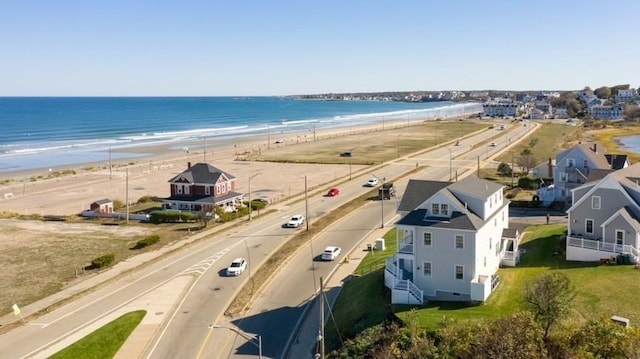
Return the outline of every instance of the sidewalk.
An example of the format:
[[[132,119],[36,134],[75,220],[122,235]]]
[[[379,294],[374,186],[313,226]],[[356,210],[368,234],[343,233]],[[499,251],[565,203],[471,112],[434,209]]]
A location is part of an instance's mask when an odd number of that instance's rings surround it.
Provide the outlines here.
[[[342,262],[326,281],[325,286],[325,293],[328,303],[325,305],[332,308],[336,300],[344,283],[350,280],[352,275],[365,256],[369,253],[367,245],[371,245],[375,243],[375,239],[382,238],[391,227],[387,227],[374,230],[357,245],[352,251],[347,254],[348,262]],[[306,309],[302,319],[297,328],[297,334],[287,353],[286,358],[298,359],[313,358],[316,353],[320,326],[319,314],[319,301],[313,300]]]

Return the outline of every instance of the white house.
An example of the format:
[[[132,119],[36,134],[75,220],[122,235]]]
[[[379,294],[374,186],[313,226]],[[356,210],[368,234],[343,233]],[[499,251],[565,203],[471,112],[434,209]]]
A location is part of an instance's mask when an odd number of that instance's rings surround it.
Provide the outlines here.
[[[618,119],[622,118],[623,114],[623,108],[619,103],[614,105],[597,105],[589,106],[588,109],[589,114],[594,118],[599,119]]]
[[[568,233],[566,245],[566,260],[581,261],[596,261],[616,257],[621,254],[626,256],[634,262],[640,261],[639,251],[640,247],[640,162],[616,171],[611,171],[598,181],[592,181],[572,190],[573,204],[568,211]]]
[[[615,96],[615,100],[617,103],[628,102],[633,100],[637,95],[637,93],[635,89],[631,88],[627,90],[620,89],[622,90],[618,90],[618,92]]]
[[[516,116],[518,112],[522,107],[522,105],[509,99],[501,98],[490,101],[483,104],[483,116],[501,117],[510,116]]]
[[[385,268],[385,285],[392,290],[392,303],[421,304],[426,300],[465,301],[485,301],[499,282],[496,272],[501,264],[514,266],[518,260],[519,232],[508,229],[509,215],[509,201],[503,198],[503,186],[471,175],[455,183],[433,181],[411,180],[398,207],[401,218],[396,224],[398,240],[395,255],[387,260]]]

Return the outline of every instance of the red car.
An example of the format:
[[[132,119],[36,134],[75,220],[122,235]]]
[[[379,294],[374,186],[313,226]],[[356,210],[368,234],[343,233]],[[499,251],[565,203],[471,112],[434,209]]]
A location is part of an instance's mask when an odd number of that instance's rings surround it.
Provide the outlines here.
[[[339,194],[339,189],[337,188],[332,188],[328,191],[327,196],[331,197],[336,196]]]

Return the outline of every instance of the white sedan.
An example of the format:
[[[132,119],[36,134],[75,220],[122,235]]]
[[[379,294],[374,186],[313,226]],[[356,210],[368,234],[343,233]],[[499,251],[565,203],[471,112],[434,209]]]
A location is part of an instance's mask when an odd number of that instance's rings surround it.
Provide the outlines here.
[[[291,217],[291,218],[285,225],[285,227],[292,228],[297,228],[303,224],[305,220],[305,217],[302,215],[295,215]]]
[[[328,248],[327,246],[321,256],[322,260],[328,261],[332,261],[333,260],[339,256],[341,252],[341,247],[329,246]]]
[[[374,186],[378,185],[379,181],[377,178],[373,177],[369,179],[368,180],[365,184],[365,186],[370,187],[376,187]]]
[[[240,257],[234,259],[231,264],[226,270],[226,275],[229,276],[238,276],[244,272],[247,266],[247,262],[245,258]]]

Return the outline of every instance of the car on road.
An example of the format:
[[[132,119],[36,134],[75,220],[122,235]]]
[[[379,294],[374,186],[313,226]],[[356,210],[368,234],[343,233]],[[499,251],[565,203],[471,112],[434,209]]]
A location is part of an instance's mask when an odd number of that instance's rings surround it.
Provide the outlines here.
[[[366,183],[365,184],[366,187],[376,187],[374,186],[378,185],[379,181],[377,178],[373,177],[369,179],[368,179]]]
[[[276,141],[275,139],[275,144],[279,144],[284,143],[284,139],[277,139]]]
[[[291,217],[289,221],[285,224],[285,227],[292,228],[297,228],[304,223],[305,219],[306,218],[302,215],[298,214]]]
[[[341,252],[341,248],[340,247],[332,246],[327,246],[321,256],[322,260],[327,261],[332,261],[339,256]]]
[[[338,188],[332,188],[327,192],[327,196],[332,197],[339,195],[339,193],[340,193]]]
[[[497,145],[497,143],[495,142],[491,142],[489,146],[492,147],[496,147]]]
[[[226,275],[229,276],[238,276],[243,273],[246,269],[247,265],[247,262],[245,258],[239,257],[234,259],[230,265],[226,270]]]
[[[352,151],[346,151],[341,153],[340,152],[340,157],[352,157]]]

